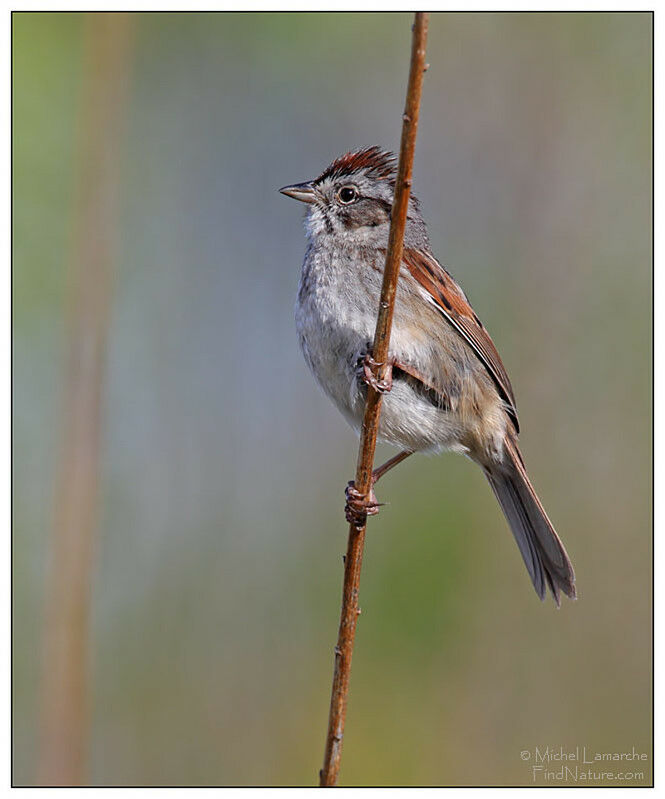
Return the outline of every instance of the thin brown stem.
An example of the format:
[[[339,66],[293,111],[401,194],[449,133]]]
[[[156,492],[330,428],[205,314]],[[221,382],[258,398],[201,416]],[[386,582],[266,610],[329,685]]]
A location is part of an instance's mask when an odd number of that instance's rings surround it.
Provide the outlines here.
[[[389,346],[397,285],[403,250],[403,242],[410,192],[423,76],[426,69],[425,54],[429,13],[417,12],[413,28],[411,59],[399,159],[388,246],[372,356],[378,364],[376,375],[380,381],[386,378]],[[351,664],[357,620],[359,613],[358,596],[366,527],[366,515],[362,525],[350,524],[345,564],[342,606],[338,638],[335,650],[335,663],[327,734],[323,766],[320,772],[320,787],[336,786],[339,773],[348,695]],[[354,488],[367,500],[372,487],[372,472],[380,415],[382,394],[368,387]]]

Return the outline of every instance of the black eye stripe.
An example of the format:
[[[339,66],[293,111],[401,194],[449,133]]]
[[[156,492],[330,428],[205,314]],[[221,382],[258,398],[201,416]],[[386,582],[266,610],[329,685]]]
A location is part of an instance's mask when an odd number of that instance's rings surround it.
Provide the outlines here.
[[[392,203],[381,198],[377,197],[362,197],[356,188],[351,186],[341,188],[337,195],[340,203],[347,205],[360,200],[364,200],[371,203],[374,203],[379,206],[390,216],[392,209]],[[348,196],[344,192],[351,192]]]
[[[380,198],[373,198],[373,201],[379,205],[390,215],[392,208],[392,203],[389,202]]]

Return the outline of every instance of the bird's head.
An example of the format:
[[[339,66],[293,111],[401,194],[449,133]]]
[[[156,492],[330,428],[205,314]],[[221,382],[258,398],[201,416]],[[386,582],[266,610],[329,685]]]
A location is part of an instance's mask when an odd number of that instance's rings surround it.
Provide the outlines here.
[[[314,180],[284,187],[279,190],[287,196],[308,204],[307,227],[310,236],[315,239],[320,236],[332,236],[356,243],[387,243],[396,178],[397,167],[395,155],[374,146],[347,153],[336,159]],[[412,194],[409,206],[409,220],[422,225],[417,199]]]

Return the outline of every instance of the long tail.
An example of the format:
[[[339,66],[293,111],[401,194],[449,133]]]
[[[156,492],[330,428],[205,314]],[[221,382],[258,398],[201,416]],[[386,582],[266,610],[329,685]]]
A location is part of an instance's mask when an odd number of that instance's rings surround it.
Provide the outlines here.
[[[512,436],[506,436],[504,448],[506,458],[501,467],[484,467],[485,474],[500,504],[513,533],[536,591],[541,599],[545,598],[548,585],[559,607],[561,591],[572,599],[576,598],[575,579],[573,567],[565,549],[536,494],[527,474],[517,443]]]

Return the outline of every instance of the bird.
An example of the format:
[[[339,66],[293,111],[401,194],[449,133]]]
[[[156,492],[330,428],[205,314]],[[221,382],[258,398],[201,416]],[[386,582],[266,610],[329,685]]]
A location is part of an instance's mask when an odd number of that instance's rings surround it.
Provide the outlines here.
[[[520,429],[513,387],[493,341],[458,284],[433,254],[417,197],[410,194],[388,358],[383,379],[377,379],[372,347],[387,249],[398,164],[393,153],[373,146],[345,152],[312,180],[282,187],[279,192],[305,204],[306,251],[300,275],[295,311],[296,330],[304,357],[317,382],[358,434],[361,428],[368,384],[383,394],[378,439],[399,448],[399,453],[373,472],[372,487],[386,472],[415,452],[434,453],[449,451],[462,454],[480,466],[506,518],[538,596],[544,600],[548,587],[559,608],[562,593],[572,599],[577,598],[573,565],[531,483],[518,444]],[[370,497],[362,497],[351,482],[347,487],[346,519],[358,523],[379,510],[373,487]]]

